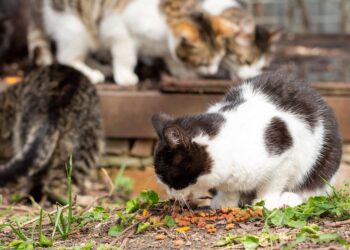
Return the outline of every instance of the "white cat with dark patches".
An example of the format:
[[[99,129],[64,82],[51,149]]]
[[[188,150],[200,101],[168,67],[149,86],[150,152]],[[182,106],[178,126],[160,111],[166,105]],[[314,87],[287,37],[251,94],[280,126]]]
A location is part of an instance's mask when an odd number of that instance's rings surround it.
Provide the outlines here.
[[[84,61],[87,54],[102,47],[110,50],[113,60],[113,74],[115,82],[122,85],[133,85],[138,82],[138,78],[134,71],[139,55],[162,57],[166,62],[172,74],[179,78],[194,78],[200,75],[211,75],[216,73],[225,54],[225,38],[234,34],[230,23],[218,16],[211,15],[202,9],[197,0],[113,0],[97,1],[75,0],[66,1],[62,0],[34,0],[32,6],[32,17],[28,37],[30,54],[35,63],[40,65],[53,63],[49,49],[49,38],[56,42],[58,62],[68,65],[80,71],[90,78],[93,83],[104,81],[104,76],[101,72],[86,65]]]
[[[206,113],[178,118],[173,118],[163,114],[154,115],[152,121],[159,138],[155,154],[155,170],[160,182],[165,184],[170,195],[183,200],[190,199],[195,202],[201,197],[204,191],[214,188],[218,191],[211,204],[211,208],[236,207],[242,195],[249,193],[256,193],[255,201],[264,200],[266,207],[270,209],[285,206],[296,206],[311,196],[325,194],[331,191],[325,181],[333,184],[338,170],[341,157],[341,142],[336,119],[333,112],[320,95],[305,83],[292,77],[277,73],[269,73],[250,79],[227,93],[223,100],[210,107]]]

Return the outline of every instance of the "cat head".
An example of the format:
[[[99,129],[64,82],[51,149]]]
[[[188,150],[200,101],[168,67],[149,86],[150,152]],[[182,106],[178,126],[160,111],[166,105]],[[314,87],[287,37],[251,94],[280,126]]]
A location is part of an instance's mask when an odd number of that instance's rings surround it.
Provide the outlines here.
[[[176,119],[164,114],[157,114],[152,117],[152,122],[158,138],[158,142],[155,151],[154,160],[155,158],[155,172],[160,183],[164,184],[168,192],[172,196],[179,194],[185,197],[198,193],[197,185],[203,185],[199,183],[199,177],[209,174],[212,167],[212,160],[207,151],[206,146],[195,140],[199,137],[212,137],[217,134],[224,119],[221,115],[213,113],[189,117],[177,118]],[[207,191],[210,187],[206,187],[203,191]]]
[[[203,12],[195,12],[180,20],[174,24],[173,29],[174,38],[173,36],[172,48],[173,56],[200,75],[212,75],[216,73],[223,58],[226,52],[225,41],[226,38],[232,36],[235,30],[231,23],[218,16],[213,16]]]
[[[227,51],[224,62],[225,65],[232,75],[238,76],[239,78],[244,79],[256,76],[263,72],[261,71],[270,65],[272,59],[272,55],[276,44],[280,39],[283,33],[282,28],[268,29],[260,25],[256,25],[252,16],[248,16],[242,19],[238,27],[239,31],[235,36],[230,37],[227,41]]]

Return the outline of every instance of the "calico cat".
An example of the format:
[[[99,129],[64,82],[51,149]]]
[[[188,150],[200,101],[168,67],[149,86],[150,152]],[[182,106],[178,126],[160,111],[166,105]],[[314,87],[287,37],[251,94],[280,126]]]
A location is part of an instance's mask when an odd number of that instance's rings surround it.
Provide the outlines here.
[[[0,145],[12,144],[14,155],[5,163],[0,165],[0,188],[11,182],[18,182],[21,194],[36,194],[38,190],[48,189],[55,193],[65,194],[66,164],[68,157],[72,153],[73,161],[73,180],[78,186],[82,186],[85,178],[91,168],[95,167],[103,148],[103,141],[102,122],[97,93],[94,86],[79,72],[65,66],[55,65],[47,67],[43,67],[33,71],[25,78],[23,83],[10,87],[0,94]]]
[[[232,79],[237,79],[237,77],[243,79],[259,75],[263,69],[269,66],[272,59],[272,55],[276,44],[280,39],[283,33],[282,28],[267,29],[260,25],[256,25],[255,21],[244,2],[236,0],[202,0],[203,8],[213,15],[219,15],[223,18],[231,22],[232,28],[235,30],[234,35],[227,39],[226,51],[226,55],[222,66],[229,71]]]
[[[173,118],[163,114],[153,115],[152,122],[159,138],[159,142],[155,152],[155,170],[160,182],[164,184],[171,195],[178,198],[195,200],[204,191],[214,188],[218,191],[211,204],[211,208],[236,207],[242,193],[256,193],[255,201],[264,200],[267,208],[271,209],[286,205],[293,206],[297,205],[312,195],[322,195],[330,191],[323,179],[333,184],[340,163],[341,155],[341,141],[334,113],[317,92],[312,89],[305,83],[292,77],[278,73],[267,73],[247,81],[227,93],[223,100],[210,107],[206,113],[178,118]]]
[[[192,78],[201,75],[215,74],[225,53],[225,37],[232,35],[232,30],[229,22],[220,17],[210,15],[202,9],[199,3],[195,0],[113,0],[97,1],[75,0],[70,1],[58,0],[34,0],[32,11],[32,21],[28,38],[30,54],[37,64],[50,64],[53,60],[49,51],[48,36],[55,41],[57,48],[57,58],[58,62],[69,65],[83,72],[94,83],[103,81],[104,77],[102,73],[87,66],[84,62],[86,54],[101,47],[106,47],[110,49],[113,59],[113,73],[115,82],[124,85],[132,85],[138,83],[138,78],[134,71],[138,55],[163,57],[174,76],[181,78]]]

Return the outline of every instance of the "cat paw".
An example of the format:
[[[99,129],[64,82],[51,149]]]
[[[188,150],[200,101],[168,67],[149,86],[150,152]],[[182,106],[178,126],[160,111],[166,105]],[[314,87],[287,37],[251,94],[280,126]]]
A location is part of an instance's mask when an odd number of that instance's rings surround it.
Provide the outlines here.
[[[295,193],[289,192],[285,192],[280,195],[282,196],[274,196],[264,199],[265,205],[265,207],[269,210],[275,209],[276,208],[280,208],[288,206],[293,207],[300,205],[303,201],[301,197]],[[261,201],[263,199],[256,199],[253,201],[253,205],[254,204]]]
[[[299,205],[303,203],[303,201],[301,197],[298,194],[290,192],[283,192],[280,198],[280,202],[282,206],[287,206],[294,207]]]
[[[105,77],[103,73],[97,70],[91,70],[87,75],[87,76],[92,83],[95,84],[102,82],[105,80]]]
[[[119,71],[119,72],[114,74],[114,79],[117,84],[123,86],[132,86],[138,84],[139,80],[137,75],[135,73],[127,71]]]
[[[214,197],[212,200],[210,205],[211,209],[232,208],[237,207],[238,207],[239,195],[235,193],[229,194],[218,192]]]
[[[260,199],[258,198],[253,201],[253,204],[255,204],[259,202],[264,201],[264,207],[268,209],[268,210],[272,210],[276,208],[281,208],[282,206],[280,201],[280,197],[274,196],[272,197],[267,198],[263,199]]]

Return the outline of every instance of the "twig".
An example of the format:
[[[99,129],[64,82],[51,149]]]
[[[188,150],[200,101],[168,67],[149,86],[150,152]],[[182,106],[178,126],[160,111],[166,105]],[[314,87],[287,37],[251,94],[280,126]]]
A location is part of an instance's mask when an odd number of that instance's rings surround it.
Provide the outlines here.
[[[22,227],[26,226],[27,225],[31,224],[37,221],[37,219],[38,221],[40,217],[38,216],[34,218],[33,219],[23,223],[21,226]],[[56,213],[57,211],[56,209],[52,211],[47,214],[52,215]],[[68,208],[68,205],[66,205],[62,207],[62,211],[67,208]]]
[[[109,244],[114,245],[119,241],[119,240],[125,237],[129,237],[129,235],[125,236],[125,233],[132,229],[137,227],[140,223],[145,222],[149,217],[150,219],[150,215],[148,216],[134,224],[131,225],[124,229],[122,233],[115,239]]]
[[[110,186],[109,195],[110,197],[113,193],[114,189],[114,185],[109,175],[105,169],[106,168],[102,168],[102,171],[106,178]]]
[[[134,232],[135,231],[131,231],[125,236],[124,241],[123,239],[121,246],[120,244],[120,249],[123,249],[121,250],[125,249],[126,246],[129,240],[129,238]]]
[[[86,212],[92,208],[94,204],[103,199],[112,196],[114,189],[114,185],[107,171],[103,168],[102,167],[102,171],[110,186],[108,194],[105,194],[101,196],[97,197],[85,208],[84,208],[80,214],[82,214]]]
[[[334,227],[342,226],[343,225],[350,224],[350,219],[347,220],[335,222],[325,222],[324,225]]]
[[[170,238],[174,240],[177,238],[175,236],[170,234],[171,233],[167,232],[169,231],[164,228],[161,227],[156,230],[159,231],[163,232]]]
[[[14,210],[20,212],[28,212],[32,211],[32,208],[26,207],[24,207],[20,206],[22,207],[7,205],[0,205],[0,209],[3,210],[9,209]]]

